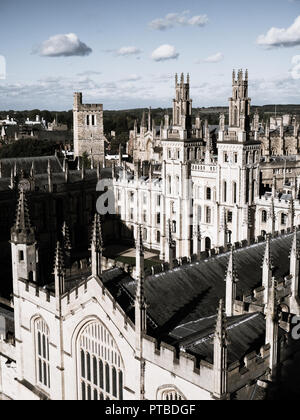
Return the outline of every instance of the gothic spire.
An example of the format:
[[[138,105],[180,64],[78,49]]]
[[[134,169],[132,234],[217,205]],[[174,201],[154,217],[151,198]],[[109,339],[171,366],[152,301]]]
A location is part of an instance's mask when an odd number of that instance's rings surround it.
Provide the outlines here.
[[[100,276],[102,272],[102,262],[103,242],[102,231],[101,220],[101,216],[97,213],[96,212],[94,219],[92,237],[91,249],[92,271],[92,275],[95,276]]]
[[[54,271],[55,281],[55,290],[56,296],[61,296],[65,291],[65,266],[63,253],[60,242],[57,242],[56,250],[55,255]]]
[[[271,248],[271,235],[267,235],[266,245],[265,250],[263,263],[270,269],[274,268],[272,266]]]
[[[275,373],[278,360],[278,332],[279,326],[278,328],[277,306],[276,287],[276,283],[274,278],[272,278],[269,293],[269,298],[266,313],[266,344],[269,344],[270,346],[269,367],[271,371],[270,377],[272,377]]]
[[[63,253],[60,242],[58,240],[55,253],[55,255],[54,272],[60,275],[64,274],[65,270],[65,267]]]
[[[35,237],[34,230],[31,225],[28,207],[26,197],[23,189],[21,189],[17,205],[16,218],[15,224],[12,229],[11,232],[12,241],[16,243],[20,243],[31,244],[35,242]]]
[[[299,243],[297,235],[297,228],[294,229],[294,230],[292,246],[291,251],[290,258],[293,255],[299,257]]]
[[[224,302],[222,299],[219,304],[217,319],[214,337],[214,362],[213,360],[214,368],[214,396],[219,399],[223,399],[226,398],[228,387],[228,354],[227,350],[228,342],[227,332],[226,317],[224,311]]]
[[[65,251],[71,251],[72,247],[70,237],[70,233],[69,228],[66,222],[64,222],[62,229],[63,243],[63,247]]]
[[[96,212],[94,219],[93,228],[92,243],[97,251],[102,251],[103,247],[102,227],[101,222],[101,216],[97,213]]]
[[[136,247],[136,248],[140,255],[144,254],[144,250],[142,234],[142,229],[141,224],[138,228],[137,236]]]
[[[265,310],[266,310],[268,302],[269,296],[269,289],[271,284],[272,278],[273,267],[271,253],[271,237],[268,233],[266,244],[263,262],[262,271],[262,284],[264,288],[264,298]]]
[[[18,202],[17,209],[16,221],[15,226],[17,230],[26,230],[24,231],[31,229],[31,225],[28,208],[26,197],[23,189],[21,189]]]
[[[224,307],[224,302],[222,298],[219,303],[215,333],[215,337],[219,342],[223,344],[227,344],[227,334],[226,317]]]
[[[227,272],[225,282],[226,280],[226,313],[227,317],[232,317],[234,314],[234,302],[236,299],[236,283],[238,282],[238,278],[236,272],[234,262],[234,249],[232,246],[231,249],[228,264]]]

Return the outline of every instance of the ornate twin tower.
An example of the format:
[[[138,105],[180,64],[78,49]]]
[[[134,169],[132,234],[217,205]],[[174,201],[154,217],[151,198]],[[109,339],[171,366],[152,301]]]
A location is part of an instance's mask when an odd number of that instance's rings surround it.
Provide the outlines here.
[[[176,97],[173,101],[173,123],[174,127],[179,126],[185,129],[190,130],[192,127],[192,99],[190,99],[190,77],[188,73],[186,83],[184,78],[184,74],[181,74],[180,82],[179,82],[177,73],[175,79],[175,85]]]

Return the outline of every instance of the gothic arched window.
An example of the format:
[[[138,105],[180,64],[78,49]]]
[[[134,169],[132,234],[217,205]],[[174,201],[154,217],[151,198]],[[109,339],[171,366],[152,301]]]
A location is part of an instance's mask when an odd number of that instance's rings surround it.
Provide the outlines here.
[[[223,200],[226,204],[227,200],[227,183],[228,182],[224,181],[223,186]]]
[[[267,213],[264,209],[262,212],[262,223],[266,223],[267,221]]]
[[[37,383],[41,386],[45,388],[50,388],[50,366],[49,343],[49,329],[47,325],[43,319],[40,318],[35,321],[35,331],[36,353],[36,361]]]
[[[157,398],[158,400],[173,401],[177,401],[186,400],[186,399],[182,393],[177,388],[170,385],[171,386],[165,386],[160,388],[157,394]]]
[[[281,225],[285,226],[287,223],[288,218],[287,214],[283,213],[281,215]]]
[[[207,188],[206,191],[206,198],[207,200],[211,200],[212,196],[211,192],[211,188]]]
[[[89,323],[82,331],[79,336],[77,341],[78,361],[79,391],[79,398],[83,400],[123,400],[123,394],[124,368],[120,353],[113,338],[104,325],[97,321]]]
[[[236,204],[237,202],[237,186],[236,182],[233,182],[233,203]]]

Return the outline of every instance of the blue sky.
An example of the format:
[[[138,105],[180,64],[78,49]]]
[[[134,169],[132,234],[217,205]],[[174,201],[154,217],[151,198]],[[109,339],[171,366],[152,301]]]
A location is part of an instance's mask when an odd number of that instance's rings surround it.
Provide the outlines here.
[[[30,109],[35,108],[57,110],[71,109],[73,91],[83,91],[85,102],[102,102],[106,109],[119,109],[150,106],[170,106],[173,95],[173,79],[175,72],[190,72],[192,95],[195,106],[225,105],[230,94],[232,68],[249,68],[250,94],[253,104],[280,103],[300,103],[300,17],[300,0],[206,0],[151,0],[84,0],[39,0],[1,0],[0,7],[1,24],[0,29],[1,41],[0,54],[6,59],[6,78],[0,81],[0,109]]]

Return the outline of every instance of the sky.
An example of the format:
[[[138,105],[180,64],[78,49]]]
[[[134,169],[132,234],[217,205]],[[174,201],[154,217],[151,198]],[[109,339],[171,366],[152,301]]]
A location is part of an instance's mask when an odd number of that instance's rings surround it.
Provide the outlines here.
[[[249,69],[249,91],[253,105],[300,103],[300,0],[184,0],[83,0],[0,0],[0,31],[0,110],[46,109],[58,111],[72,109],[74,91],[81,91],[86,103],[103,103],[105,109],[123,109],[147,107],[170,107],[174,96],[174,73],[190,73],[193,104],[198,107],[226,105],[231,92],[231,75],[233,69]]]

